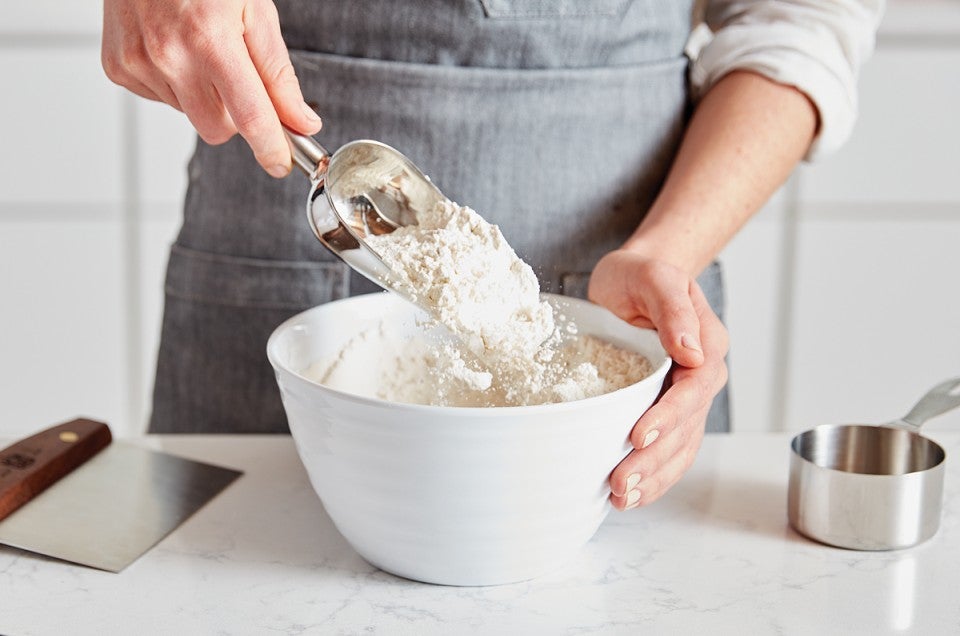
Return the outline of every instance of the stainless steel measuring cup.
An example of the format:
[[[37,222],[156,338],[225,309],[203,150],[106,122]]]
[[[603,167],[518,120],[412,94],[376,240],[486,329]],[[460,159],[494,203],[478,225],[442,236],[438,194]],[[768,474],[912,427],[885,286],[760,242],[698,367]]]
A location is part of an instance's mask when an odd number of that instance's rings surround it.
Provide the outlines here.
[[[829,545],[859,550],[887,550],[909,547],[927,540],[937,532],[940,523],[946,453],[941,446],[919,433],[922,424],[929,419],[960,406],[960,377],[939,384],[924,395],[908,414],[901,419],[882,425],[822,425],[795,436],[792,441],[788,498],[789,523],[804,536]]]
[[[311,185],[306,204],[308,222],[319,241],[328,249],[355,270],[382,287],[398,294],[414,304],[421,305],[397,279],[392,271],[363,240],[369,236],[389,233],[402,226],[417,225],[417,212],[431,209],[439,202],[447,200],[440,190],[406,157],[394,148],[376,141],[360,140],[349,142],[331,154],[312,138],[285,130],[292,149],[294,163],[310,178]]]

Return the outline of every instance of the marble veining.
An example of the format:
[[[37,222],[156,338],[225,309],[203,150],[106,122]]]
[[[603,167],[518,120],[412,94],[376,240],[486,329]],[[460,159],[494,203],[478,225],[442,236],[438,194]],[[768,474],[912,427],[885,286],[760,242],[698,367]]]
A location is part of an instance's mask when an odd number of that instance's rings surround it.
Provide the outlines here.
[[[142,443],[182,455],[244,470],[246,475],[120,575],[100,572],[0,546],[0,634],[221,634],[667,634],[680,633],[741,634],[882,633],[960,634],[960,566],[960,434],[948,430],[927,433],[945,447],[949,456],[942,526],[934,539],[912,549],[889,552],[857,552],[815,544],[791,530],[786,522],[789,434],[738,434],[708,437],[693,469],[667,497],[647,508],[611,514],[585,548],[561,569],[530,581],[496,587],[449,587],[421,584],[391,576],[364,562],[338,533],[310,487],[289,437],[152,437]]]

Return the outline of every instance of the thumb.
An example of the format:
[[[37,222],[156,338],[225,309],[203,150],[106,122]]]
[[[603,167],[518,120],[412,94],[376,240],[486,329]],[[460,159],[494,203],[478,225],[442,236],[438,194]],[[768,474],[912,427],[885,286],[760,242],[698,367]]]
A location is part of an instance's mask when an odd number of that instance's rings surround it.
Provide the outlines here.
[[[281,121],[290,128],[303,134],[314,134],[320,130],[322,125],[321,119],[305,101],[281,33],[279,19],[275,5],[267,0],[256,0],[248,4],[244,17],[244,39],[252,60]]]
[[[691,280],[686,287],[673,287],[658,290],[648,298],[648,306],[651,320],[658,332],[661,343],[666,351],[675,362],[686,367],[697,367],[704,363],[704,355],[700,338],[701,326],[691,295],[691,286],[698,284]]]

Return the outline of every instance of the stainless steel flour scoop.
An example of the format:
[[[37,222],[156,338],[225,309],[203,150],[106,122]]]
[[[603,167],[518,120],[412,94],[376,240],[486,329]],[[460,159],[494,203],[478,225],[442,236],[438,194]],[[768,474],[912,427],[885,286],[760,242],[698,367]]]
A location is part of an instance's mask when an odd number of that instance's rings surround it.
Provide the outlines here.
[[[788,502],[789,523],[804,536],[830,545],[859,550],[888,550],[908,547],[927,540],[935,534],[940,524],[946,452],[939,445],[919,434],[921,425],[929,419],[960,406],[960,378],[953,378],[934,387],[901,419],[882,425],[823,425],[800,434],[792,439]]]
[[[417,225],[417,212],[431,209],[446,198],[434,184],[405,156],[390,146],[376,141],[362,140],[349,142],[331,154],[312,138],[286,130],[292,149],[294,163],[312,180],[306,207],[308,221],[316,236],[324,246],[355,270],[374,282],[416,304],[421,305],[398,281],[393,272],[365,242],[365,237],[387,234],[402,226]]]

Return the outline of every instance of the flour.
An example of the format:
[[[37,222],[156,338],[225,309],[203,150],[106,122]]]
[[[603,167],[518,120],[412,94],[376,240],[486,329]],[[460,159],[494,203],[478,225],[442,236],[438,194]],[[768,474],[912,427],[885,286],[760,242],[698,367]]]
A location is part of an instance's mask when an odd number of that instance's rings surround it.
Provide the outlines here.
[[[611,392],[642,380],[652,372],[651,365],[643,356],[617,347],[592,336],[580,335],[569,337],[558,348],[549,362],[533,367],[534,373],[521,379],[520,374],[493,373],[475,369],[476,361],[469,359],[452,343],[436,339],[426,331],[411,336],[387,320],[375,327],[357,334],[332,358],[318,361],[303,372],[305,377],[331,388],[362,396],[403,403],[465,407],[492,407],[529,405],[573,401]]]
[[[434,317],[464,341],[470,350],[479,357],[528,357],[535,354],[543,343],[555,330],[552,308],[540,299],[538,281],[532,269],[520,259],[506,241],[497,226],[489,224],[472,209],[444,201],[431,210],[418,213],[418,224],[399,228],[390,234],[367,237],[365,241],[400,278],[400,285],[424,306],[433,311]]]
[[[444,200],[431,210],[418,212],[418,224],[400,228],[389,234],[368,237],[364,240],[399,277],[399,285],[432,313],[433,319],[448,329],[448,336],[425,330],[412,338],[386,322],[356,336],[331,360],[319,361],[304,373],[325,386],[391,401],[454,406],[519,406],[576,400],[606,393],[639,381],[653,371],[648,361],[641,355],[615,347],[592,336],[577,334],[576,326],[555,315],[552,305],[542,300],[535,272],[515,254],[495,225],[491,225],[471,209]]]

